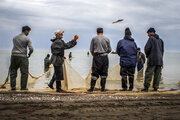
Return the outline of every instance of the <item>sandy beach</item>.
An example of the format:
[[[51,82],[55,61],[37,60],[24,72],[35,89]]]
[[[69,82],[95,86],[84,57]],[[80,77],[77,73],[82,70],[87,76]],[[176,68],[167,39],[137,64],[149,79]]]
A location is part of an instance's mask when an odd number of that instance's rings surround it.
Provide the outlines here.
[[[61,119],[62,120],[90,120],[88,119],[95,120],[95,119],[102,120],[110,120],[108,119],[117,120],[133,120],[131,119],[138,120],[179,120],[180,116],[180,92],[174,91],[170,91],[150,92],[146,93],[134,91],[132,92],[128,92],[110,91],[102,93],[98,91],[96,91],[93,93],[80,92],[66,93],[57,93],[53,91],[37,92],[38,91],[28,92],[23,91],[23,92],[18,91],[14,92],[4,90],[0,92],[0,115],[1,120],[39,120],[39,119],[57,120]]]

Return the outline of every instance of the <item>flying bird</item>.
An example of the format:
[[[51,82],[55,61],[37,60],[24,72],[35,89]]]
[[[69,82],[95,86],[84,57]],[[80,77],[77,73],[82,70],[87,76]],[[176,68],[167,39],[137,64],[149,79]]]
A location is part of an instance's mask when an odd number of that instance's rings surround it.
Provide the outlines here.
[[[122,20],[124,19],[120,19],[112,23],[113,24],[120,22],[124,21]]]

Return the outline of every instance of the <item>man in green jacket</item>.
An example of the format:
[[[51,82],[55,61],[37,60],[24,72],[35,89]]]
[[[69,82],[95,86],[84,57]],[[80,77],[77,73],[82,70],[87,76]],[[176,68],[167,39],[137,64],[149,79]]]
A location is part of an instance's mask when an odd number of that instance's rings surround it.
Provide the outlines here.
[[[61,80],[64,80],[63,71],[63,66],[62,66],[64,62],[64,51],[65,49],[69,49],[73,47],[77,44],[76,39],[77,41],[78,37],[76,34],[74,37],[74,39],[67,43],[66,43],[62,40],[64,31],[57,30],[56,32],[55,30],[55,36],[56,36],[55,38],[50,41],[52,41],[51,50],[52,55],[51,58],[51,63],[53,64],[54,68],[54,74],[49,84],[47,85],[52,89],[54,89],[53,86],[54,81],[56,80],[56,92],[65,92],[65,91],[61,89]]]
[[[48,71],[49,69],[49,67],[51,63],[49,57],[50,59],[50,55],[48,53],[44,60],[44,72]]]
[[[149,28],[147,32],[149,38],[146,44],[144,49],[147,59],[147,66],[145,74],[144,87],[145,88],[141,91],[148,92],[152,78],[153,75],[153,85],[154,91],[158,91],[159,87],[159,84],[161,76],[161,72],[163,65],[163,61],[164,47],[164,43],[163,41],[156,32],[154,28]]]

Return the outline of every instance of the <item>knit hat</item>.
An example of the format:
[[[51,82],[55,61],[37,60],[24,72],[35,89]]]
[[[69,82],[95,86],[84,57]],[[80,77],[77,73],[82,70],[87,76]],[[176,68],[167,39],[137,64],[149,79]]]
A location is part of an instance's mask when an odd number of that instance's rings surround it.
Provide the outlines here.
[[[152,32],[156,33],[154,32],[156,32],[154,28],[152,28],[152,27],[148,29],[147,33]]]
[[[97,33],[103,33],[103,28],[97,28]]]
[[[132,34],[128,26],[125,30],[125,36],[128,35],[126,36],[131,36]]]
[[[30,32],[31,28],[28,26],[23,26],[22,28],[22,32],[26,31],[24,30],[29,30]]]

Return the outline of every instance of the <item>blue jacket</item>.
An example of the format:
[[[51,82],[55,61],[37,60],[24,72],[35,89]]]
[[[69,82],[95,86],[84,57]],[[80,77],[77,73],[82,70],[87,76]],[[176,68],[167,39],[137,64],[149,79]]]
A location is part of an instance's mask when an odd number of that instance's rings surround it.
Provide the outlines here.
[[[119,56],[120,56],[120,65],[124,67],[134,67],[136,66],[137,58],[137,47],[136,43],[135,43],[133,38],[129,36],[125,36],[124,39],[120,40],[117,45],[116,51]]]

